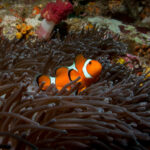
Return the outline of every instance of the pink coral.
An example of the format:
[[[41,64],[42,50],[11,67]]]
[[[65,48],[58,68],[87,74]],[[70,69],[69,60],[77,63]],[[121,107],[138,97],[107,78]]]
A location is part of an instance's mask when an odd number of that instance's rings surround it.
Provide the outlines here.
[[[127,53],[125,57],[122,58],[126,61],[124,62],[128,62],[128,65],[127,66],[131,69],[133,69],[135,64],[132,62],[139,62],[139,58],[137,56]]]
[[[49,2],[46,6],[42,11],[41,14],[44,19],[45,17],[47,21],[54,21],[56,24],[60,22],[61,20],[66,19],[67,15],[73,10],[72,4],[69,2],[62,2],[62,0],[56,0],[56,3],[52,2]]]
[[[49,2],[46,6],[41,12],[41,16],[44,18],[39,28],[36,33],[37,33],[38,37],[41,38],[45,38],[45,39],[49,37],[56,23],[57,25],[61,20],[66,19],[67,15],[73,10],[73,7],[71,3],[67,1],[63,2],[62,0],[56,0],[56,2]]]

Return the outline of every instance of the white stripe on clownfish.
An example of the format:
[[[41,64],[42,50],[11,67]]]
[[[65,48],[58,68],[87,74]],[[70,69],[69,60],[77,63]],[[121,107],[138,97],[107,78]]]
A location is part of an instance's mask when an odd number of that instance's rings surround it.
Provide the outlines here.
[[[91,59],[87,59],[85,63],[84,64],[83,68],[82,69],[83,73],[86,78],[92,78],[92,77],[87,71],[87,67],[88,63],[92,60]],[[78,71],[78,70],[75,65],[75,61],[71,66],[67,67],[69,69],[67,70],[72,70],[73,69],[77,71]]]
[[[78,71],[75,65],[75,61],[71,66],[67,67],[69,69],[67,70],[72,70],[73,69],[77,71]]]
[[[91,60],[92,59],[87,59],[84,64],[84,65],[82,69],[83,73],[86,78],[92,78],[92,77],[87,71],[87,66]]]
[[[55,82],[56,78],[51,76],[50,77],[51,84],[55,84]]]

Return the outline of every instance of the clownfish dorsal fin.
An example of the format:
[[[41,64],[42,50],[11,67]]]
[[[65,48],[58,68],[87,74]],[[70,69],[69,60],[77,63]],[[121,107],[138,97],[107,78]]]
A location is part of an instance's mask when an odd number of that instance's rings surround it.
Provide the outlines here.
[[[76,56],[75,61],[75,65],[79,73],[82,73],[82,69],[86,60],[86,58],[83,58],[85,57],[81,54],[80,54]]]
[[[36,79],[38,86],[39,86],[44,82],[42,89],[42,90],[46,90],[51,84],[51,77],[50,77],[46,75],[39,75]]]
[[[56,77],[65,75],[68,71],[69,70],[65,67],[61,67],[57,69],[56,72]]]

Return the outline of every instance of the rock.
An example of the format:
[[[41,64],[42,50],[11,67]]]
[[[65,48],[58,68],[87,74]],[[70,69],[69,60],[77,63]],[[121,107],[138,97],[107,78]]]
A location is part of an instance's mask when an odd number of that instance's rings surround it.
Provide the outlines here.
[[[115,33],[120,33],[120,30],[119,26],[122,25],[123,25],[120,21],[113,19],[111,19],[103,17],[93,17],[91,18],[92,17],[88,18],[88,21],[92,23],[93,24],[97,24],[95,25],[101,28],[107,28]]]

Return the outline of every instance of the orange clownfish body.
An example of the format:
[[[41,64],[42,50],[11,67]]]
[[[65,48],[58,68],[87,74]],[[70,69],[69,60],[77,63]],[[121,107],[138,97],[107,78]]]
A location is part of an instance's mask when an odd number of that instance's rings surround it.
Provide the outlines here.
[[[55,85],[57,89],[57,90],[61,90],[66,84],[70,83],[69,72],[68,68],[64,67],[62,67],[56,70],[56,77],[52,77],[47,75],[41,75],[36,78],[38,79],[36,79],[39,86],[44,82],[43,87],[42,85],[42,90],[46,90],[51,84],[55,84]],[[71,87],[66,88],[69,90],[70,90]]]
[[[57,90],[61,90],[65,85],[78,78],[79,77],[81,78],[76,82],[80,82],[81,84],[78,90],[78,93],[82,91],[87,87],[98,80],[102,69],[102,65],[98,61],[84,58],[83,55],[79,54],[75,59],[75,61],[72,66],[66,67],[62,67],[56,70],[56,77],[53,77],[45,75],[41,75],[37,77],[37,82],[39,86],[44,82],[44,84],[42,88],[42,90],[46,90],[51,84],[55,84]],[[68,87],[67,90],[70,90],[71,88],[72,87]]]

